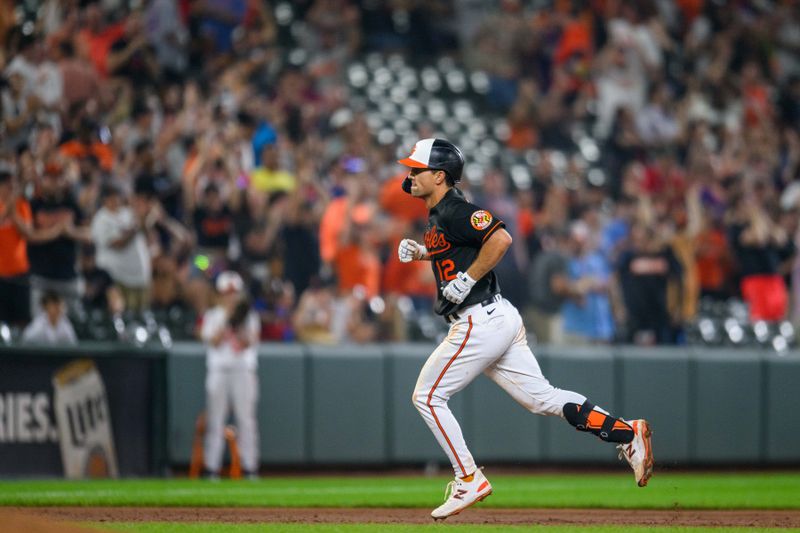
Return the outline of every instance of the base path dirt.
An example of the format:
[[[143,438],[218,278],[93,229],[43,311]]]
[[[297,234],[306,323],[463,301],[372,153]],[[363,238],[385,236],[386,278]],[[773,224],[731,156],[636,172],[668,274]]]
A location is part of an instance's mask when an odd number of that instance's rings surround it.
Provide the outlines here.
[[[36,508],[18,508],[14,510],[53,520],[66,521],[117,522],[162,521],[176,522],[280,523],[432,523],[428,510],[420,509],[344,508],[206,508],[168,507],[40,507]],[[446,523],[509,525],[539,524],[544,525],[595,525],[600,524],[662,526],[703,526],[800,528],[800,510],[630,510],[608,509],[511,509],[477,508],[465,510],[462,514],[448,518]]]
[[[20,512],[13,512],[0,509],[0,529],[5,533],[99,533],[97,529],[84,527],[74,524],[66,523],[69,519],[62,519],[58,521],[43,518],[34,514],[30,508]]]

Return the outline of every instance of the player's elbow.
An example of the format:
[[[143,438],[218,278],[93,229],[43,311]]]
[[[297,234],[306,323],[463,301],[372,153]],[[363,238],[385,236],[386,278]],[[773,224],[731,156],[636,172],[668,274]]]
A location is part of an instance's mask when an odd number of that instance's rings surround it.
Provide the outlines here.
[[[511,245],[513,241],[512,237],[506,230],[501,228],[492,235],[490,240],[499,248],[504,251],[508,249]]]

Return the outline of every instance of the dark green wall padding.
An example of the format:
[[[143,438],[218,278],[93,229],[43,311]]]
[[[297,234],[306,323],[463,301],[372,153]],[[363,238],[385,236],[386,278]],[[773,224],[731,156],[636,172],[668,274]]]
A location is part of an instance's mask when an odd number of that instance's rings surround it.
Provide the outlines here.
[[[640,348],[627,346],[582,348],[542,347],[534,350],[545,375],[553,385],[585,394],[596,404],[624,418],[647,418],[654,428],[653,445],[657,462],[666,466],[702,464],[800,464],[800,409],[796,409],[800,370],[800,353],[792,352],[782,356],[766,351],[704,350],[689,348]],[[447,464],[446,458],[412,404],[411,397],[419,370],[434,347],[421,344],[322,347],[291,344],[264,344],[259,351],[260,400],[259,409],[261,460],[267,465],[364,465]],[[617,461],[615,448],[591,435],[579,433],[560,418],[536,416],[521,407],[483,375],[449,402],[460,423],[477,463],[529,464],[547,463],[605,464]],[[168,451],[171,464],[189,463],[196,416],[204,406],[205,357],[202,344],[187,343],[176,345],[168,356]]]

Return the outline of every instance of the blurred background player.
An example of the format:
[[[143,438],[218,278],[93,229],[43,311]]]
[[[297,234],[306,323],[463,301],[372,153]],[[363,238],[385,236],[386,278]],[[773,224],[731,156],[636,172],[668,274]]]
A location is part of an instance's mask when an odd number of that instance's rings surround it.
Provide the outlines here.
[[[207,429],[204,452],[205,469],[209,477],[215,478],[219,476],[224,448],[224,429],[229,410],[233,411],[236,420],[237,438],[243,470],[247,477],[254,478],[258,475],[259,455],[256,413],[258,399],[257,346],[260,330],[258,316],[252,309],[244,291],[244,283],[240,275],[233,271],[224,271],[217,278],[218,304],[206,312],[203,319],[201,336],[207,347],[207,368],[206,389]]]

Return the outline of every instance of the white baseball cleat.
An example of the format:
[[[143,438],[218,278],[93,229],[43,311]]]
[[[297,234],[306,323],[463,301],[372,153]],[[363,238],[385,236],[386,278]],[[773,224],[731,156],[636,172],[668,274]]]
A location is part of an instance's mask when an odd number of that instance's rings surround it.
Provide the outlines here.
[[[472,481],[468,482],[458,478],[448,484],[445,494],[446,499],[443,504],[432,511],[431,515],[434,519],[439,520],[445,519],[450,516],[455,515],[474,504],[479,502],[492,494],[492,487],[487,478],[483,475],[482,471],[479,469],[474,472]]]
[[[643,419],[625,421],[632,426],[634,433],[634,438],[630,443],[617,445],[620,459],[624,458],[629,464],[634,472],[635,478],[639,487],[645,487],[653,473],[653,468],[654,462],[651,441],[652,432],[648,422]]]

